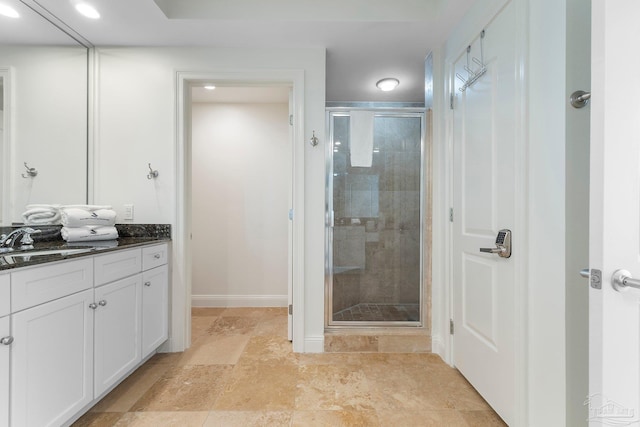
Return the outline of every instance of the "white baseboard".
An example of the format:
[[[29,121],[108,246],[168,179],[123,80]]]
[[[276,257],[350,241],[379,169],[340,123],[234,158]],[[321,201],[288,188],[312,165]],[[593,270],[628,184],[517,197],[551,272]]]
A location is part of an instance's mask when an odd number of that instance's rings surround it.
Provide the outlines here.
[[[432,352],[441,356],[441,358],[445,359],[444,344],[440,336],[436,335],[435,335],[433,336],[432,337]]]
[[[288,307],[288,295],[192,295],[192,307]]]
[[[319,336],[309,336],[305,337],[304,342],[304,353],[324,353],[324,335]]]

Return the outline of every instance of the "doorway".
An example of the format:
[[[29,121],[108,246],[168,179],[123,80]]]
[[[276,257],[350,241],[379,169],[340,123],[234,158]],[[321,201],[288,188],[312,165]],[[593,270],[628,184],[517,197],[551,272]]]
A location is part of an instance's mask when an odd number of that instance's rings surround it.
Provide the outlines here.
[[[304,74],[302,70],[242,70],[204,73],[177,71],[176,76],[177,131],[176,138],[176,186],[178,190],[176,196],[176,226],[173,234],[175,259],[174,282],[178,285],[173,287],[172,335],[177,339],[172,348],[186,348],[190,347],[192,292],[192,262],[194,249],[192,243],[192,236],[195,232],[192,221],[192,192],[191,101],[191,86],[214,82],[218,86],[272,87],[283,86],[291,88],[288,106],[290,110],[291,172],[290,206],[293,210],[289,213],[289,282],[288,297],[290,301],[289,318],[289,329],[294,351],[299,352],[304,350],[304,165],[304,145],[294,143],[301,139],[303,134]],[[291,310],[291,306],[296,306],[297,310]]]
[[[287,307],[290,276],[290,234],[288,213],[291,208],[291,181],[292,163],[289,112],[289,86],[232,86],[194,85],[191,89],[191,179],[192,201],[191,206],[193,234],[192,305],[202,307]]]

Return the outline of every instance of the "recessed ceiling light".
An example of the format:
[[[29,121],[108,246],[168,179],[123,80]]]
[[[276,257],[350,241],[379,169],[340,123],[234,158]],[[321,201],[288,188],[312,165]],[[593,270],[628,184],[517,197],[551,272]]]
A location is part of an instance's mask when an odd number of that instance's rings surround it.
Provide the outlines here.
[[[7,17],[14,18],[19,18],[20,16],[18,12],[13,8],[9,6],[4,4],[0,4],[0,15]]]
[[[215,85],[209,84],[207,85],[205,85],[204,88],[208,90],[213,90],[217,87]]]
[[[95,8],[95,7],[88,3],[83,1],[79,2],[75,3],[75,7],[78,12],[84,16],[91,19],[100,19],[100,14]]]
[[[399,80],[395,78],[386,78],[379,80],[376,84],[376,85],[380,90],[385,91],[391,91],[395,89],[399,84]]]

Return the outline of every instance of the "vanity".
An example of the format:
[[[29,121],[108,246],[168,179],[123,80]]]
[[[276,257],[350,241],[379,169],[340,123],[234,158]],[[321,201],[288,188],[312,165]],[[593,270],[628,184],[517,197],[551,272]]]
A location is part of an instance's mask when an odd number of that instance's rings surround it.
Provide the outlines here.
[[[55,253],[51,251],[44,256],[13,258],[13,262],[0,264],[0,427],[54,426],[67,425],[79,417],[156,352],[168,338],[169,289],[168,260],[170,256],[168,239],[147,239],[120,238],[117,247],[90,248],[86,251]]]

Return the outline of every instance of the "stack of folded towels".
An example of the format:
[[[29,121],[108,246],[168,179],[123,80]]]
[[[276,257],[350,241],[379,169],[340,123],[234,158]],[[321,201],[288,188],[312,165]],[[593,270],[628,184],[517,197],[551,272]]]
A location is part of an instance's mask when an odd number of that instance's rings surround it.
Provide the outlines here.
[[[68,205],[60,208],[60,214],[62,226],[61,233],[63,239],[68,242],[98,241],[107,240],[114,240],[118,238],[118,233],[115,227],[116,217],[116,213],[110,206],[88,205]]]

